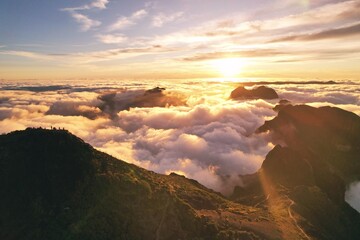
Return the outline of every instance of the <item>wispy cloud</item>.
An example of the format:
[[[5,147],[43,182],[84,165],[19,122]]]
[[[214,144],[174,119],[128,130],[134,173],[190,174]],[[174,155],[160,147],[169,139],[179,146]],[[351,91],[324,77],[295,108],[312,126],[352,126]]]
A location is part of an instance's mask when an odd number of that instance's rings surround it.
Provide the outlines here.
[[[125,59],[133,57],[146,55],[151,54],[167,53],[175,51],[173,50],[175,49],[166,48],[162,46],[156,45],[153,46],[137,48],[116,48],[108,50],[101,51],[97,51],[85,53],[78,53],[73,55],[74,59],[75,60],[80,63],[90,63],[95,62],[112,60],[119,59]]]
[[[136,25],[137,22],[148,15],[148,13],[144,8],[133,13],[131,16],[127,17],[121,16],[123,17],[118,18],[118,19],[116,22],[109,26],[108,31],[112,31],[121,30],[129,27],[133,25]]]
[[[149,47],[129,48],[115,48],[107,50],[101,51],[83,52],[68,54],[41,53],[28,51],[0,51],[0,55],[9,55],[27,58],[39,60],[53,61],[57,61],[62,62],[65,64],[84,64],[111,60],[124,59],[139,56],[151,54],[167,53],[175,51],[174,49],[168,48],[163,47],[159,45],[154,45]]]
[[[305,34],[301,34],[283,37],[273,40],[270,42],[275,42],[296,41],[307,41],[318,40],[334,38],[346,37],[349,36],[356,35],[360,34],[360,23],[357,23],[357,24],[349,26],[332,29],[322,31],[314,33]]]
[[[39,60],[51,60],[51,57],[45,54],[38,53],[34,52],[26,51],[0,51],[0,55],[8,55],[22,57],[34,59]]]
[[[126,42],[128,39],[125,35],[121,34],[99,34],[101,35],[97,35],[98,40],[103,43],[110,44],[117,44]]]
[[[101,22],[97,20],[94,20],[90,18],[86,15],[81,13],[79,13],[79,11],[88,10],[93,8],[102,9],[106,9],[106,6],[109,2],[109,0],[95,0],[89,4],[83,5],[79,7],[65,8],[60,9],[61,11],[65,11],[70,13],[71,17],[72,17],[80,24],[81,28],[82,31],[86,31],[90,30],[90,29],[101,25]]]
[[[125,17],[120,17],[116,22],[111,25],[108,29],[111,33],[111,31],[121,30],[129,27],[130,26],[135,25],[135,22],[130,19],[131,18]]]
[[[183,16],[184,13],[182,12],[177,12],[170,15],[162,13],[160,13],[153,17],[152,22],[152,26],[157,27],[162,27],[164,24],[176,21],[178,19]]]
[[[147,16],[148,12],[144,9],[141,9],[141,10],[134,12],[131,17],[132,20],[142,19],[143,17]]]
[[[81,30],[84,31],[88,31],[90,29],[101,25],[101,22],[96,20],[91,19],[87,16],[86,15],[75,12],[71,12],[71,16],[81,25]]]
[[[227,52],[217,52],[203,53],[197,54],[193,56],[184,58],[181,60],[190,62],[193,61],[205,61],[217,59],[228,58],[242,58],[263,57],[272,57],[280,55],[284,55],[287,53],[285,52],[274,49],[249,49],[251,50],[246,50]]]
[[[88,4],[77,7],[63,8],[60,10],[65,11],[75,11],[88,10],[94,8],[102,9],[106,9],[107,8],[106,6],[109,2],[109,0],[96,0]]]
[[[109,2],[109,0],[97,0],[93,2],[89,5],[92,7],[98,8],[101,9],[106,9],[106,6]]]

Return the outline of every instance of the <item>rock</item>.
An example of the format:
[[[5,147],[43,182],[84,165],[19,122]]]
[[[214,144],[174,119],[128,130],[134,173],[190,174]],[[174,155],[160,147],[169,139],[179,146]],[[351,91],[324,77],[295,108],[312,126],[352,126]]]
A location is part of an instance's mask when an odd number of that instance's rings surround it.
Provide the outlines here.
[[[267,176],[272,178],[275,182],[285,186],[290,186],[292,187],[302,185],[307,185],[311,186],[315,182],[312,170],[312,166],[308,163],[306,158],[300,154],[299,154],[290,148],[286,147],[281,147],[280,145],[276,145],[273,150],[268,153],[262,165],[262,170],[265,171]]]
[[[280,215],[287,211],[291,218],[304,219],[296,224],[312,239],[357,239],[360,233],[360,214],[345,201],[346,186],[356,179],[360,179],[360,117],[353,113],[335,107],[324,107],[316,108],[304,105],[292,106],[283,101],[277,117],[269,121],[259,128],[259,132],[268,131],[273,138],[274,143],[279,142],[284,146],[277,145],[267,155],[259,171],[247,179],[253,182],[247,181],[242,188],[238,187],[231,198],[241,203],[250,205],[257,202],[254,206],[258,206],[264,208],[268,207],[273,213]]]
[[[291,105],[291,102],[285,99],[281,99],[277,105],[272,109],[277,112],[278,112],[283,108],[286,106]]]
[[[256,88],[250,89],[249,90],[242,86],[240,86],[231,92],[230,98],[233,99],[277,99],[278,97],[278,95],[274,89],[266,87],[267,86],[260,86]]]
[[[156,87],[152,89],[150,89],[145,91],[144,96],[151,94],[159,94],[166,90],[165,88]]]

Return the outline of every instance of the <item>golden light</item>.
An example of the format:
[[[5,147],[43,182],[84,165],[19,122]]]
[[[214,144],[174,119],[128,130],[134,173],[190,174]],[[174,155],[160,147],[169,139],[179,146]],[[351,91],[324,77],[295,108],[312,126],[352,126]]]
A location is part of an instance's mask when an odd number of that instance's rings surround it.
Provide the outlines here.
[[[213,67],[224,77],[225,77],[229,78],[238,76],[241,72],[243,67],[244,67],[244,59],[238,58],[226,58],[222,59],[216,60],[212,62]]]

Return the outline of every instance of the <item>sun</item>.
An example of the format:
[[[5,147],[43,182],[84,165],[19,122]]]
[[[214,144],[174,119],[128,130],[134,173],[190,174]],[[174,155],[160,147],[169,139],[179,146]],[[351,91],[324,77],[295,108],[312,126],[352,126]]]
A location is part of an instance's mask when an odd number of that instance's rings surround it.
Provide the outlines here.
[[[240,58],[223,58],[225,59],[221,59],[212,61],[212,64],[215,69],[224,77],[230,78],[235,77],[237,77],[241,72],[244,66],[244,60]]]

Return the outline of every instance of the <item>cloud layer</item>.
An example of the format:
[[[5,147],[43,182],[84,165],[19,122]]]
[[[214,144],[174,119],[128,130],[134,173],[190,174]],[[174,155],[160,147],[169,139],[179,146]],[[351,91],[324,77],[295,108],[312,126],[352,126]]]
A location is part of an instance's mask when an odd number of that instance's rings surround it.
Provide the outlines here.
[[[58,127],[67,129],[99,149],[124,160],[154,171],[167,174],[171,172],[175,172],[197,180],[206,186],[226,194],[230,194],[234,186],[243,184],[239,175],[254,173],[261,165],[266,155],[273,147],[267,134],[254,134],[255,130],[266,120],[274,117],[276,113],[272,109],[278,101],[250,100],[234,101],[229,99],[230,92],[237,86],[233,83],[199,82],[180,82],[168,83],[166,91],[160,88],[148,92],[144,90],[165,84],[156,82],[135,83],[131,82],[102,82],[84,83],[80,81],[49,85],[43,83],[27,85],[10,83],[1,84],[0,113],[0,131],[4,133],[28,127]],[[335,105],[360,114],[360,89],[357,83],[346,83],[337,85],[325,84],[280,84],[268,85],[275,89],[281,98],[285,98],[294,103],[307,103],[311,105]]]

